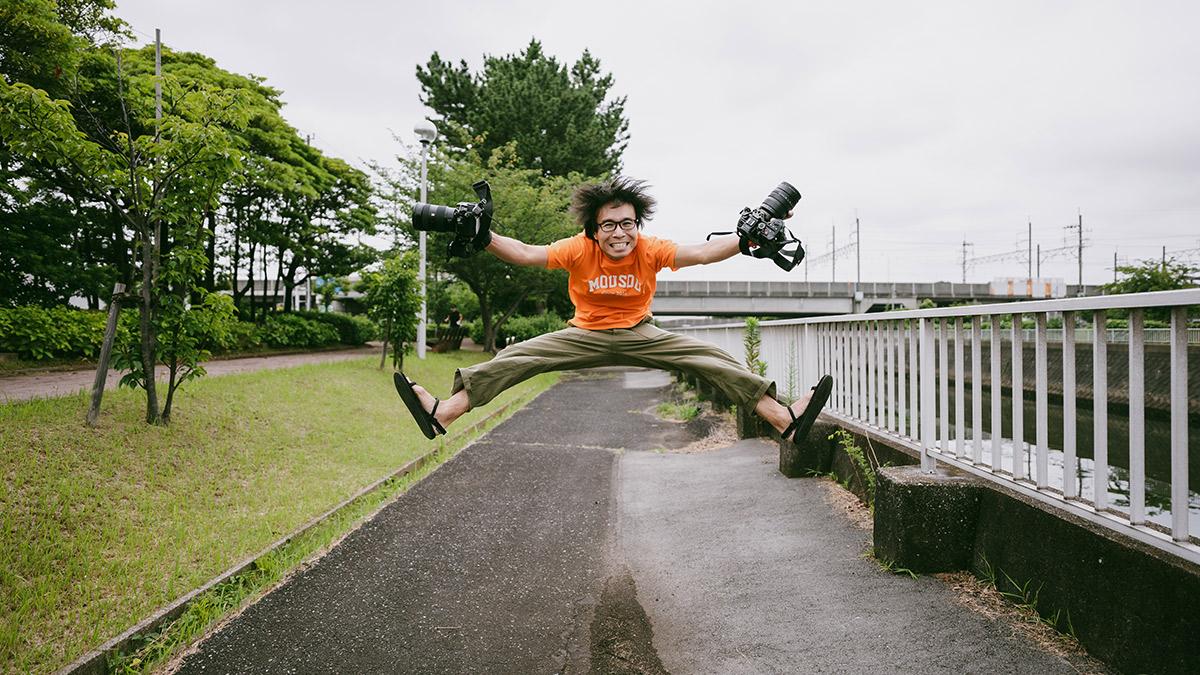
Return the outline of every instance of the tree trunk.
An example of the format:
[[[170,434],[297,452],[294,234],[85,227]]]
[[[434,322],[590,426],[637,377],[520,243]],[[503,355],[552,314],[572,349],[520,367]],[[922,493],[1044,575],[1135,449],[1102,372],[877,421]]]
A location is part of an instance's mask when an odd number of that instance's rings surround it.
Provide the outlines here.
[[[162,413],[161,419],[163,425],[168,425],[170,421],[170,416],[172,408],[173,397],[178,385],[176,380],[178,364],[176,360],[171,365],[169,370],[168,389]]]
[[[207,234],[208,239],[206,248],[207,260],[205,275],[204,288],[210,292],[214,292],[216,288],[215,270],[216,266],[217,217],[215,209],[209,208],[207,212],[208,229]]]
[[[392,321],[389,319],[386,325],[385,333],[383,343],[383,347],[380,360],[379,369],[382,370],[385,364],[388,351],[388,346],[390,341],[391,333]]]
[[[157,424],[161,422],[155,382],[156,340],[153,318],[154,248],[147,228],[146,235],[141,243],[143,256],[143,269],[141,291],[142,302],[140,316],[141,351],[144,380],[144,387],[147,396],[146,409],[146,423]]]

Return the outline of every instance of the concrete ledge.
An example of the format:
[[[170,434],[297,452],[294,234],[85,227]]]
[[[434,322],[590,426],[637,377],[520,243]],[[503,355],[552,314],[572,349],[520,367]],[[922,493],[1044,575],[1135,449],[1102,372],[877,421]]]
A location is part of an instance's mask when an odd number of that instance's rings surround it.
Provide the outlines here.
[[[877,473],[874,515],[874,542],[875,556],[883,561],[920,573],[967,570],[973,559],[976,530],[983,487],[978,479],[940,469],[931,474],[924,472],[917,466],[883,467]]]
[[[737,406],[736,411],[736,416],[737,434],[739,439],[746,439],[753,438],[768,437],[775,433],[773,428],[765,422],[752,410],[748,409],[744,406]]]

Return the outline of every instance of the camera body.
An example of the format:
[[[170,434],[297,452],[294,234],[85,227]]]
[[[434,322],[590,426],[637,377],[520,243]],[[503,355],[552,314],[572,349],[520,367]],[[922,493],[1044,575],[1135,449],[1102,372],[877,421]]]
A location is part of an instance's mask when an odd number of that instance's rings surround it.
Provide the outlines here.
[[[412,222],[415,229],[422,231],[446,232],[455,235],[448,247],[449,255],[456,257],[468,257],[485,249],[491,243],[491,228],[493,209],[493,202],[489,184],[485,180],[474,183],[472,187],[479,199],[479,202],[461,202],[452,207],[421,202],[415,203],[412,209]]]
[[[786,182],[781,182],[767,197],[760,206],[754,209],[744,208],[740,214],[736,230],[740,239],[739,246],[742,253],[758,258],[770,258],[785,271],[790,271],[802,260],[805,253],[800,243],[788,230],[783,219],[799,202],[801,195],[793,186]],[[795,248],[788,248],[793,243]]]

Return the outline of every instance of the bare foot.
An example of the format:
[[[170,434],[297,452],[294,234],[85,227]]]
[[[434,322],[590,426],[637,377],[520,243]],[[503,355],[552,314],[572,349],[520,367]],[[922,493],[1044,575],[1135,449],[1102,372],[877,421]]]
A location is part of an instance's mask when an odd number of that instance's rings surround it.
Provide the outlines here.
[[[414,384],[413,389],[417,395],[423,409],[427,412],[432,411],[436,402],[437,409],[433,416],[443,428],[447,427],[470,408],[467,395],[464,389],[439,402],[433,395],[420,385]]]
[[[789,407],[795,417],[801,416],[807,407],[812,397],[812,391],[810,390],[803,395],[791,404]]]
[[[433,409],[437,399],[421,385],[414,384],[412,388],[417,395],[424,411],[428,413]],[[434,416],[444,427],[445,423],[442,418],[441,411],[441,405]]]

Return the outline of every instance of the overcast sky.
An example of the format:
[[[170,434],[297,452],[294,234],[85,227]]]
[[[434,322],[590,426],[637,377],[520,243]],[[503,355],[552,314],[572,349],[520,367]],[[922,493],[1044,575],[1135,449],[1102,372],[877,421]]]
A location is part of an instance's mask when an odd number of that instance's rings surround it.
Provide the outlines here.
[[[1034,244],[1047,251],[1075,244],[1077,233],[1064,227],[1084,219],[1084,282],[1111,281],[1114,250],[1124,263],[1200,246],[1200,2],[1179,1],[829,2],[549,2],[400,2],[118,0],[117,12],[147,42],[158,27],[170,48],[203,52],[228,71],[260,75],[283,93],[285,117],[325,152],[362,166],[367,159],[389,162],[402,149],[391,133],[413,142],[412,126],[429,112],[420,104],[415,69],[434,53],[479,70],[484,55],[516,54],[536,37],[548,53],[569,65],[587,48],[615,78],[614,95],[626,96],[631,138],[623,162],[624,173],[650,181],[661,206],[646,232],[687,243],[732,226],[741,207],[756,205],[781,179],[793,183],[804,196],[790,224],[814,259],[829,250],[834,228],[838,247],[847,244],[857,215],[861,222],[863,281],[960,281],[964,240],[971,258],[1025,249],[1031,220]],[[804,280],[804,265],[787,274],[768,262],[739,257],[728,262],[665,274],[659,278]],[[967,272],[968,282],[1025,274],[1025,261],[973,265]],[[1042,261],[1042,276],[1077,280],[1074,251]],[[844,254],[837,259],[836,280],[854,280],[855,257]],[[807,267],[809,280],[830,280],[834,272],[829,261]]]

